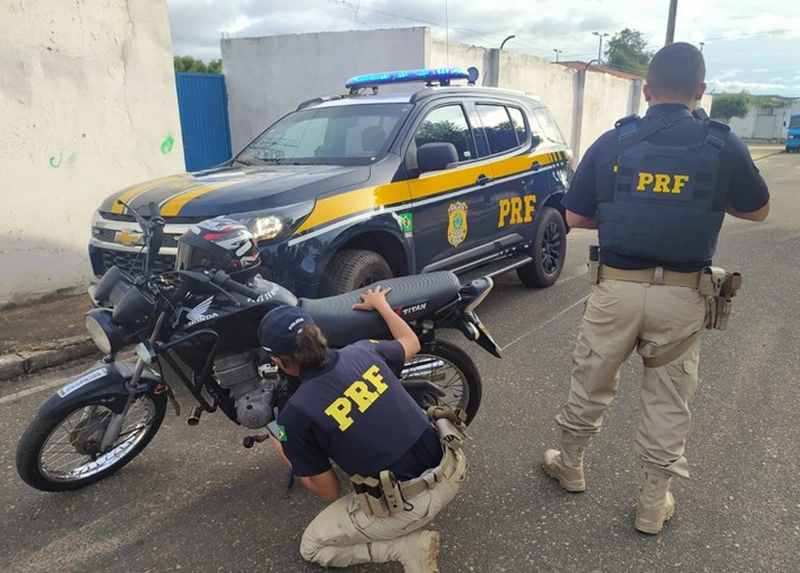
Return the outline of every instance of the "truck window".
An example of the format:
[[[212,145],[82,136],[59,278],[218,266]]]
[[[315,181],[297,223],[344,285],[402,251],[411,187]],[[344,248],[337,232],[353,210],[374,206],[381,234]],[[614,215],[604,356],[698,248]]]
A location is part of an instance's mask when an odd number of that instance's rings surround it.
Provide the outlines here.
[[[478,104],[476,107],[483,126],[484,132],[488,140],[491,154],[501,153],[518,147],[519,143],[515,128],[505,107],[501,105],[496,105]]]
[[[235,159],[241,163],[362,165],[370,163],[385,154],[399,127],[411,108],[409,104],[360,104],[307,109],[290,114],[271,126],[246,147]]]
[[[437,142],[452,143],[456,148],[460,161],[468,161],[476,158],[474,142],[466,116],[463,109],[460,105],[456,104],[437,108],[430,112],[418,127],[414,137],[414,142],[417,149],[423,144]]]
[[[534,114],[542,130],[542,133],[548,140],[566,145],[567,143],[555,120],[547,108],[538,108],[534,110]]]

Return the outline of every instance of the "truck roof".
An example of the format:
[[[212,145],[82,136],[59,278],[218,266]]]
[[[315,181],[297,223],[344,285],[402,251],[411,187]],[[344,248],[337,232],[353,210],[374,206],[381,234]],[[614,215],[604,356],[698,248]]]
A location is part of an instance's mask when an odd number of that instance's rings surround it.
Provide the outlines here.
[[[491,97],[496,96],[513,98],[525,98],[541,105],[541,99],[535,95],[520,91],[501,88],[455,85],[457,86],[439,86],[427,87],[407,93],[395,93],[383,95],[378,93],[342,94],[313,98],[302,103],[297,107],[297,111],[313,107],[322,108],[355,105],[393,103],[416,103],[431,98],[441,96],[459,96],[466,97],[480,95]]]

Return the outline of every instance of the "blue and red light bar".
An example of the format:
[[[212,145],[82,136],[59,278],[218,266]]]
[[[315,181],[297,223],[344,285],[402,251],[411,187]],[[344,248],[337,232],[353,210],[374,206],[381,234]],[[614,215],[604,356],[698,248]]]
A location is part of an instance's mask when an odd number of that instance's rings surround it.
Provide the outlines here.
[[[473,66],[468,69],[460,68],[445,68],[409,70],[369,74],[352,77],[346,82],[345,87],[351,90],[373,87],[381,85],[417,82],[426,82],[429,86],[436,82],[443,86],[449,85],[451,80],[458,79],[466,79],[470,83],[474,83],[478,76],[478,70]]]

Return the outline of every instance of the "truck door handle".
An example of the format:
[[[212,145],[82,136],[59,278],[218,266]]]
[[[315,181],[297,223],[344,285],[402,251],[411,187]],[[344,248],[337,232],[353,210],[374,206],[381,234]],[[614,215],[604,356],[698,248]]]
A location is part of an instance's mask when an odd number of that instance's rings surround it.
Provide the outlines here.
[[[538,161],[534,161],[531,167],[532,170],[537,171],[541,168],[541,163]]]
[[[487,176],[483,174],[482,174],[477,178],[476,183],[479,185],[483,186],[492,181],[492,178]]]

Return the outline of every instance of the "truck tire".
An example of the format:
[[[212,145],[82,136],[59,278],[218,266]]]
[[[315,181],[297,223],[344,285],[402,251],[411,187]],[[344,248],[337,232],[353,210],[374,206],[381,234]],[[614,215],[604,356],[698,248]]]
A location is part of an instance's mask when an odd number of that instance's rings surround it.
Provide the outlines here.
[[[566,226],[563,218],[557,209],[550,207],[545,207],[533,223],[533,243],[531,247],[531,253],[533,261],[517,269],[517,274],[522,283],[527,287],[534,288],[542,288],[551,286],[556,282],[562,271],[566,255]]]
[[[320,288],[320,297],[333,296],[362,288],[370,284],[393,277],[392,270],[384,258],[376,252],[367,250],[344,250],[335,254],[331,259],[322,278]]]

